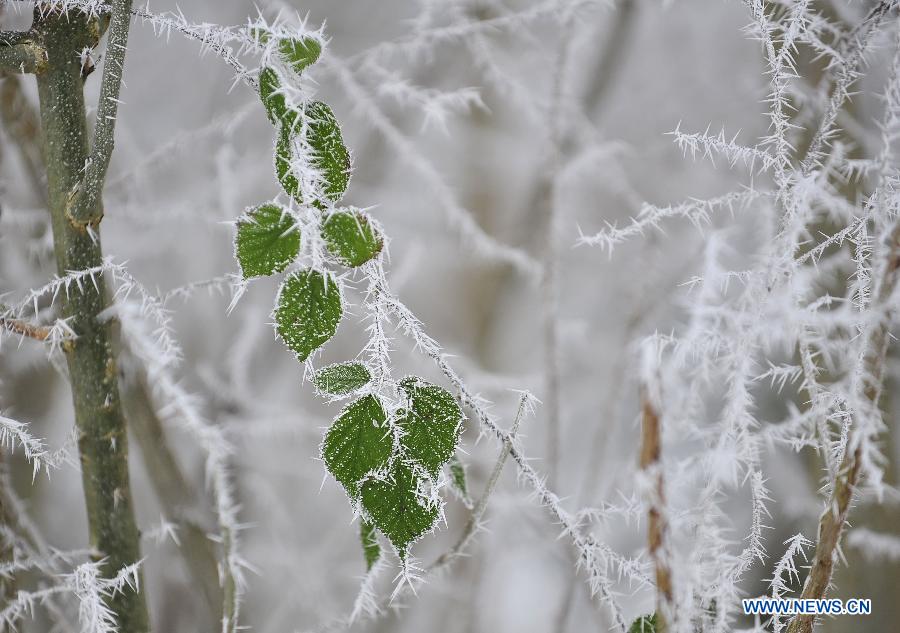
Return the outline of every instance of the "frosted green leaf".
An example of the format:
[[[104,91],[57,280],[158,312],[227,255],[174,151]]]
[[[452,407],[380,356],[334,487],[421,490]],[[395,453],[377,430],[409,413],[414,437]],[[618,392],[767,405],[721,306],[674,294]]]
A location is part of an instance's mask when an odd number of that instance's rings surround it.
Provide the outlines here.
[[[332,201],[338,201],[346,191],[349,183],[351,164],[349,152],[343,142],[340,126],[329,106],[319,101],[311,101],[304,109],[307,126],[306,139],[313,155],[312,164],[323,173],[323,196]]]
[[[423,467],[432,477],[436,477],[441,468],[453,455],[456,450],[462,428],[463,414],[454,397],[446,390],[415,377],[409,377],[399,383],[409,400],[409,406],[397,422],[403,431],[401,443],[407,455]]]
[[[361,540],[365,558],[367,571],[371,570],[372,566],[376,563],[381,553],[381,549],[376,536],[376,529],[374,525],[364,520],[361,523]]]
[[[472,501],[469,495],[467,487],[467,479],[464,465],[456,454],[449,461],[450,480],[453,488],[457,493],[459,497],[467,507],[472,507]]]
[[[371,378],[370,372],[363,363],[353,362],[348,362],[331,365],[323,368],[316,372],[313,382],[319,391],[332,395],[344,395],[354,392],[367,384]]]
[[[657,614],[641,616],[634,621],[629,628],[628,633],[656,633],[658,624]]]
[[[266,110],[270,120],[273,124],[282,126],[291,129],[295,126],[298,113],[295,109],[290,108],[284,95],[281,91],[281,84],[278,74],[273,68],[265,67],[259,73],[259,87],[260,97]]]
[[[308,269],[291,274],[286,280],[279,291],[274,315],[277,333],[287,346],[294,351],[300,361],[305,361],[311,353],[330,339],[335,333],[342,314],[341,296],[337,284],[330,274],[325,275],[315,270]]]
[[[244,279],[268,275],[283,271],[298,255],[301,243],[301,234],[293,219],[285,209],[275,204],[265,204],[251,210],[238,220],[235,242],[236,254]]]
[[[312,38],[305,37],[298,39],[283,39],[279,41],[279,50],[284,59],[298,74],[318,60],[322,50],[320,42]]]
[[[287,126],[282,126],[279,130],[275,150],[275,165],[276,175],[280,184],[285,192],[287,194],[299,203],[303,204],[299,181],[291,168],[292,153],[291,132]]]
[[[383,240],[380,234],[374,229],[366,215],[360,212],[342,211],[337,211],[328,216],[322,225],[322,236],[329,251],[344,265],[350,267],[357,267],[376,257],[381,252],[383,245]]]
[[[386,467],[391,456],[393,446],[393,442],[386,420],[386,414],[380,401],[376,396],[369,394],[355,401],[345,408],[327,431],[321,449],[322,457],[329,471],[344,487],[351,498],[357,498],[359,491],[359,482],[372,472]]]
[[[410,545],[433,528],[439,512],[438,505],[431,505],[417,494],[420,484],[420,480],[409,466],[396,459],[385,479],[370,478],[364,482],[361,488],[361,494],[363,506],[376,526],[390,541],[402,559],[406,557]]]

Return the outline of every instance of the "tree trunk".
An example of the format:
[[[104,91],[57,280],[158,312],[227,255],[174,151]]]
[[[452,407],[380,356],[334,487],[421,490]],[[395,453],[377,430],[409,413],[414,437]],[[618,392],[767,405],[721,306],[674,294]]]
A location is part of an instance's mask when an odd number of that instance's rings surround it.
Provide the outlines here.
[[[129,481],[126,428],[121,405],[110,324],[98,319],[98,314],[109,305],[103,274],[97,274],[96,284],[88,283],[63,294],[65,315],[78,338],[65,346],[74,403],[91,545],[106,562],[103,575],[113,577],[122,567],[140,561],[139,535],[133,512]],[[97,227],[77,227],[66,217],[66,205],[71,191],[81,179],[88,154],[87,130],[80,54],[84,49],[94,46],[99,38],[99,25],[72,9],[67,16],[45,8],[43,15],[35,14],[34,28],[47,52],[47,68],[37,76],[55,250],[59,274],[102,266],[102,252]],[[143,594],[127,590],[109,598],[108,604],[115,614],[120,633],[146,633],[150,628]]]

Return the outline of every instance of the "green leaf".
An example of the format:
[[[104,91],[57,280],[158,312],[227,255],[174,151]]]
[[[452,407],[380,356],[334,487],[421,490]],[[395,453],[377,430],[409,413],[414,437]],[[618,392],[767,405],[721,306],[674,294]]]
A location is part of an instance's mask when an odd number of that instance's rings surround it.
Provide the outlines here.
[[[333,337],[342,316],[342,305],[340,292],[333,276],[310,269],[306,269],[292,274],[286,279],[279,292],[274,316],[277,333],[287,346],[294,351],[301,362],[306,360],[312,352]]]
[[[393,439],[386,421],[387,416],[379,399],[371,393],[355,401],[345,408],[327,431],[322,445],[321,454],[328,470],[344,487],[351,498],[355,499],[359,492],[359,482],[372,472],[386,467],[391,456],[393,447]]]
[[[419,487],[422,481],[409,466],[396,459],[385,479],[371,478],[363,482],[361,492],[363,506],[378,529],[389,539],[401,558],[405,559],[411,544],[433,528],[439,513],[439,507],[428,503],[428,499],[422,499],[418,493]]]
[[[340,126],[330,107],[320,101],[311,101],[304,109],[307,125],[306,140],[313,154],[312,161],[313,165],[322,172],[323,186],[323,196],[332,201],[338,201],[346,191],[349,184],[351,165],[350,154],[343,142]]]
[[[410,377],[400,381],[400,386],[409,398],[409,406],[405,412],[396,422],[404,432],[401,438],[401,443],[407,455],[423,467],[435,479],[441,468],[453,455],[456,450],[462,428],[463,413],[451,393],[442,388],[415,377]]]
[[[236,254],[244,279],[282,272],[298,256],[301,243],[301,235],[298,227],[287,210],[277,204],[265,204],[251,210],[238,220],[235,242]]]
[[[260,76],[261,94],[270,94],[269,98],[263,97],[272,121],[280,126],[275,151],[275,164],[277,177],[284,190],[300,204],[304,204],[300,183],[290,166],[295,157],[293,138],[305,130],[305,144],[309,149],[308,162],[321,176],[321,195],[328,200],[339,201],[348,187],[350,175],[350,155],[343,143],[339,125],[328,105],[320,102],[311,102],[306,105],[303,112],[305,128],[298,125],[298,112],[287,105],[282,94],[271,92],[271,84],[263,82],[263,72]],[[311,201],[322,208],[320,201]],[[263,92],[264,85],[269,92]]]
[[[259,73],[259,90],[261,99],[271,122],[276,125],[280,125],[290,129],[294,128],[297,120],[298,111],[290,107],[281,89],[281,82],[277,71],[270,67],[265,67]]]
[[[313,379],[313,383],[319,391],[332,395],[345,395],[353,392],[365,386],[371,379],[371,374],[366,366],[358,362],[347,362],[330,365],[317,371]]]
[[[473,504],[467,488],[467,479],[464,465],[456,454],[449,461],[450,480],[453,488],[457,493],[459,497],[468,508],[472,508]]]
[[[350,267],[360,266],[377,256],[383,248],[383,238],[375,229],[365,214],[357,211],[337,211],[330,214],[322,225],[322,236],[329,251],[344,265]]]
[[[252,39],[256,42],[261,45],[267,44],[270,39],[270,35],[268,31],[262,28],[254,27],[249,29],[249,34]]]
[[[364,520],[361,523],[361,540],[363,548],[367,571],[371,570],[372,566],[377,562],[381,554],[381,548],[377,540],[376,529],[374,525]]]
[[[321,43],[315,39],[307,37],[297,39],[283,39],[279,41],[279,50],[287,63],[299,74],[307,67],[315,63],[318,59],[322,50]]]
[[[658,624],[657,615],[655,612],[654,614],[641,616],[634,621],[629,628],[628,633],[656,633]]]
[[[299,181],[291,168],[291,163],[293,152],[291,138],[292,140],[292,132],[288,126],[280,126],[275,149],[275,165],[276,175],[280,184],[285,192],[300,204],[303,203]]]

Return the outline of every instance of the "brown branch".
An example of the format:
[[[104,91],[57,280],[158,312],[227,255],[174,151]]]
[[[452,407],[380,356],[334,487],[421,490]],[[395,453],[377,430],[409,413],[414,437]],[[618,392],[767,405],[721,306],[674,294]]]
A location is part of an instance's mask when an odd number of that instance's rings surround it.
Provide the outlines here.
[[[654,489],[649,496],[648,523],[648,549],[655,568],[657,592],[657,633],[665,633],[674,602],[671,573],[666,552],[666,542],[668,527],[663,507],[665,502],[664,483],[660,460],[661,450],[661,427],[659,413],[648,392],[648,388],[644,386],[641,392],[642,425],[641,430],[642,436],[639,463],[640,469],[654,479]]]
[[[36,325],[22,320],[8,317],[0,316],[0,327],[10,332],[40,341],[44,341],[48,339],[52,332],[50,327]]]
[[[861,466],[861,446],[857,438],[859,417],[856,411],[847,440],[846,451],[837,472],[827,505],[819,520],[817,544],[812,566],[800,599],[823,599],[831,583],[835,558],[854,494],[859,482]],[[885,245],[887,252],[883,262],[881,278],[873,299],[872,310],[883,310],[881,321],[870,330],[864,341],[862,400],[871,406],[869,413],[880,416],[879,404],[883,383],[884,368],[889,341],[889,329],[891,318],[890,301],[897,284],[897,272],[900,267],[900,221],[895,221]],[[798,615],[790,623],[786,633],[812,633],[815,617],[811,615]]]

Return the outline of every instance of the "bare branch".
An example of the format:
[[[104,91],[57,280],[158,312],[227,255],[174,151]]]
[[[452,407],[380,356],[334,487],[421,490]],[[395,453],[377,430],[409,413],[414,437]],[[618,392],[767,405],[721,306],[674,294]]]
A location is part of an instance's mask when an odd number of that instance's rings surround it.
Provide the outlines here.
[[[100,197],[114,147],[114,135],[130,24],[132,0],[113,0],[107,46],[100,92],[100,97],[91,152],[86,164],[84,177],[71,194],[66,209],[66,214],[73,223],[80,226],[99,223],[103,213]]]

